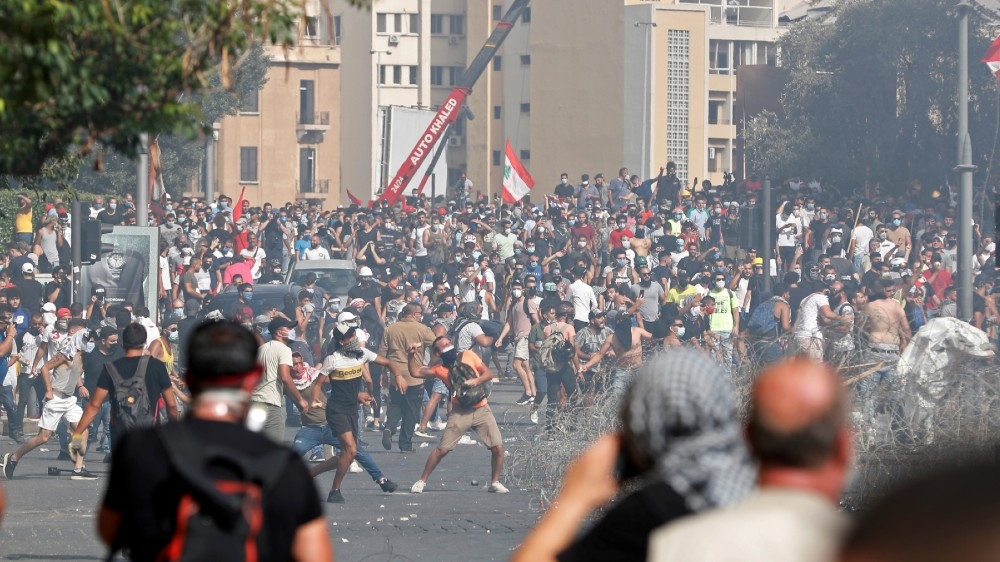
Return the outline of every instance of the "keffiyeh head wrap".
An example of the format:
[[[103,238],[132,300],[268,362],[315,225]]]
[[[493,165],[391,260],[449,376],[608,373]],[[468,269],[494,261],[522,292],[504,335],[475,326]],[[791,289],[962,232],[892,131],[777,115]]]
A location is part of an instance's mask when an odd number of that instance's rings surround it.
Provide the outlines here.
[[[623,399],[623,430],[628,433],[636,449],[655,465],[657,474],[685,499],[689,508],[695,511],[732,504],[746,496],[755,484],[756,472],[743,438],[733,399],[733,387],[723,369],[706,354],[692,350],[675,350],[655,355],[640,368]]]

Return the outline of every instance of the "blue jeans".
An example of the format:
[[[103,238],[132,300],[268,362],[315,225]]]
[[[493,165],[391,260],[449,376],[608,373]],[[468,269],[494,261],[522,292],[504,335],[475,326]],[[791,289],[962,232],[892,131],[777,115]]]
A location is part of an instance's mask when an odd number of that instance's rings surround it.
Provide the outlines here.
[[[16,406],[13,397],[13,386],[2,386],[0,389],[0,408],[6,411],[8,420],[7,424],[8,434],[13,435],[22,431],[21,425],[14,425],[17,420],[16,411]]]
[[[546,370],[540,367],[537,368],[533,369],[534,378],[535,382],[537,395],[540,396],[548,390],[548,374]],[[536,404],[540,404],[541,398],[536,398]],[[556,398],[558,402],[558,397],[556,397]]]
[[[623,394],[631,382],[633,374],[633,369],[629,368],[615,368],[612,373],[611,389],[614,394],[619,396]]]
[[[111,441],[110,436],[110,400],[105,400],[102,404],[99,412],[90,426],[90,431],[89,440],[93,442],[97,440],[99,430],[103,427],[103,435],[101,441],[98,446],[108,447],[110,452]]]
[[[341,446],[338,436],[334,435],[329,425],[320,426],[310,425],[303,425],[298,431],[294,437],[292,445],[293,450],[300,456],[304,455],[316,446],[324,444],[339,448]],[[358,444],[355,459],[376,482],[383,478],[383,474],[365,448]]]

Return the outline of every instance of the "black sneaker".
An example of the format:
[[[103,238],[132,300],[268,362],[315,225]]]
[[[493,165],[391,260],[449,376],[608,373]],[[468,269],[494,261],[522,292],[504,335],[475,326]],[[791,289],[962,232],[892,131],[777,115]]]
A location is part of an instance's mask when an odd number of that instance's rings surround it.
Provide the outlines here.
[[[0,472],[3,475],[4,479],[11,480],[18,462],[12,459],[12,453],[5,453],[0,459]]]
[[[526,405],[532,402],[533,398],[526,393],[523,393],[521,397],[516,403],[516,404],[521,405]]]
[[[383,477],[378,483],[383,492],[390,493],[394,492],[398,487],[398,485],[387,478]]]
[[[391,450],[392,446],[392,432],[389,428],[384,428],[382,434],[382,445],[385,450]]]
[[[95,480],[99,477],[89,472],[86,468],[83,468],[78,471],[74,470],[71,475],[71,480]]]
[[[331,490],[328,495],[326,501],[329,503],[345,503],[345,500],[340,491],[341,490]]]

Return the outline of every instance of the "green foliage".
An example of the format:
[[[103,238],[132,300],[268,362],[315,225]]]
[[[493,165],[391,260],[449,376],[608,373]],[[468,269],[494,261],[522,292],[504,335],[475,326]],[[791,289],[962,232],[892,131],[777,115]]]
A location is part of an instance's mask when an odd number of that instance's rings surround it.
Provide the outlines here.
[[[771,114],[758,116],[748,126],[747,142],[748,158],[755,172],[782,179],[794,176],[817,177],[849,189],[867,182],[897,187],[917,178],[927,185],[938,185],[945,181],[956,162],[958,42],[958,26],[954,3],[949,0],[844,0],[829,22],[806,22],[795,26],[781,40],[783,63],[790,71],[790,79],[782,94],[783,119]],[[986,18],[974,12],[970,19],[970,133],[975,151],[973,162],[981,166],[988,160],[998,108],[996,79],[977,61],[992,39]]]
[[[302,0],[117,0],[70,2],[62,0],[23,0],[0,3],[0,147],[0,174],[38,175],[49,158],[61,158],[76,144],[86,155],[97,142],[128,157],[135,156],[141,132],[194,135],[205,126],[205,116],[193,94],[211,87],[213,74],[224,89],[232,86],[234,63],[244,57],[255,42],[263,40],[288,47],[294,42]]]

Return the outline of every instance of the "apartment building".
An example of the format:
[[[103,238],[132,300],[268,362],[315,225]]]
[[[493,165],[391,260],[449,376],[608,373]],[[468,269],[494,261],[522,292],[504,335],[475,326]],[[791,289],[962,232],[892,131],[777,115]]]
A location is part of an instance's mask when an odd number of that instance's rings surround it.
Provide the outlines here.
[[[322,204],[325,208],[336,207],[340,202],[339,175],[341,167],[340,126],[341,49],[339,45],[341,21],[329,14],[317,0],[306,4],[297,47],[288,50],[270,46],[264,48],[269,61],[267,82],[257,96],[243,101],[238,113],[215,124],[215,158],[214,191],[236,198],[245,185],[247,198],[255,204],[267,202],[278,205],[288,201],[305,200]]]

